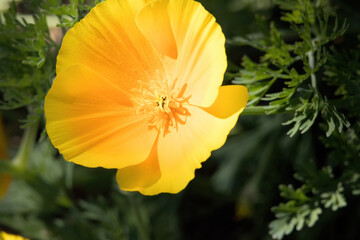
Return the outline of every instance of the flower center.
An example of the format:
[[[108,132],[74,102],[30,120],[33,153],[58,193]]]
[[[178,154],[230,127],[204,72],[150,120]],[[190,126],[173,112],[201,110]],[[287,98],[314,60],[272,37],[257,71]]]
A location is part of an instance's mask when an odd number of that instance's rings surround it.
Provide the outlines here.
[[[191,96],[184,96],[187,85],[185,84],[180,87],[176,87],[176,79],[170,87],[167,83],[160,83],[153,81],[146,84],[140,82],[141,84],[140,88],[132,90],[137,93],[132,99],[137,114],[145,115],[148,121],[148,125],[150,128],[154,128],[165,135],[173,129],[178,130],[178,124],[185,124],[187,117],[191,115],[186,107],[189,103],[188,101]]]
[[[158,106],[162,112],[170,113],[171,111],[171,109],[169,107],[169,101],[167,96],[162,95],[162,96],[159,97],[156,102],[156,106]]]

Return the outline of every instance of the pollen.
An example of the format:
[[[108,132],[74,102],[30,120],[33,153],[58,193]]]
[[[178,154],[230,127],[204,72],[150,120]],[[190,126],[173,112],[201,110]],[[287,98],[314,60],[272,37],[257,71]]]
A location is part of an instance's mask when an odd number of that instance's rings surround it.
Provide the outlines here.
[[[137,114],[145,114],[148,119],[148,124],[149,128],[154,128],[165,135],[175,129],[177,132],[179,124],[185,124],[187,117],[191,115],[187,108],[191,96],[185,96],[187,85],[185,84],[180,87],[177,86],[177,80],[175,79],[170,87],[165,81],[163,82],[158,82],[152,81],[146,84],[140,81],[141,87],[135,90],[135,97],[132,98]]]
[[[159,97],[156,101],[156,106],[159,107],[162,112],[170,113],[171,111],[171,109],[169,107],[169,101],[167,96],[162,95],[162,96]]]

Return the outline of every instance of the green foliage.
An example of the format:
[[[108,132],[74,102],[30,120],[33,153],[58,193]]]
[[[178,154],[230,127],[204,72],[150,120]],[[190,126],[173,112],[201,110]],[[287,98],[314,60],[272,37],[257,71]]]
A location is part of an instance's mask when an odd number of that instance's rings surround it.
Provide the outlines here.
[[[59,0],[52,0],[50,1],[42,1],[42,7],[48,15],[55,15],[59,18],[60,22],[59,27],[67,28],[71,28],[89,12],[91,8],[103,0],[97,0],[87,1],[85,5],[85,0],[71,0],[69,4],[59,4]]]
[[[297,167],[296,179],[302,183],[300,188],[294,189],[292,185],[286,186],[280,185],[281,196],[287,201],[272,208],[276,218],[270,224],[270,233],[274,239],[280,239],[296,230],[301,230],[304,226],[311,227],[317,222],[323,212],[329,209],[335,211],[347,205],[346,193],[358,194],[359,168],[355,162],[359,159],[359,109],[360,97],[359,80],[360,58],[359,49],[354,49],[348,52],[336,50],[335,41],[346,33],[348,26],[345,20],[340,24],[329,1],[295,0],[297,1],[282,0],[276,2],[282,12],[280,20],[290,25],[291,31],[278,29],[272,21],[268,29],[261,26],[262,33],[255,38],[253,34],[248,37],[237,37],[229,41],[230,44],[253,47],[261,53],[259,62],[253,61],[245,55],[242,60],[242,67],[234,76],[233,83],[248,85],[250,96],[249,106],[255,109],[264,109],[267,114],[283,113],[292,114],[292,118],[282,124],[291,126],[287,133],[291,138],[299,132],[303,134],[311,129],[317,122],[327,137],[321,137],[322,141],[329,150],[322,164],[317,164],[311,159],[302,162]]]
[[[34,13],[28,18],[19,18],[16,9],[15,3],[12,3],[10,9],[3,14],[3,18],[0,18],[0,110],[8,110],[23,107],[28,107],[29,114],[25,122],[27,126],[35,123],[43,114],[43,100],[55,76],[55,69],[56,57],[60,46],[50,35],[47,16],[51,15],[55,15],[59,17],[59,26],[64,27],[71,27],[89,11],[98,1],[84,5],[84,0],[80,1],[74,0],[66,5],[61,5],[58,0],[49,1],[37,0],[27,1],[28,10]]]
[[[319,216],[322,212],[322,209],[318,207],[318,204],[310,201],[309,197],[307,197],[301,189],[294,190],[291,185],[287,186],[281,185],[280,189],[282,197],[289,200],[287,203],[282,203],[278,206],[271,209],[276,213],[275,215],[277,219],[271,222],[270,227],[270,233],[274,239],[282,239],[284,235],[290,234],[294,229],[300,230],[305,226],[312,227],[316,222],[319,218]]]
[[[251,61],[247,56],[243,58],[242,68],[233,81],[237,84],[244,84],[249,87],[250,99],[248,106],[262,104],[269,101],[269,105],[262,105],[266,110],[267,114],[286,112],[294,113],[293,118],[283,124],[293,126],[287,133],[292,137],[298,132],[305,133],[313,125],[320,113],[328,126],[326,135],[330,136],[335,129],[340,133],[344,127],[349,127],[349,122],[328,99],[321,91],[318,82],[323,81],[324,76],[322,72],[330,53],[328,43],[344,34],[347,28],[346,21],[339,28],[336,16],[330,18],[330,12],[324,7],[325,3],[321,4],[314,3],[309,0],[299,0],[297,1],[277,1],[279,7],[284,10],[281,20],[290,24],[292,31],[288,32],[284,37],[272,21],[269,31],[261,33],[264,37],[259,39],[245,38],[235,38],[229,43],[241,45],[249,45],[263,52],[259,64]],[[271,88],[274,84],[280,82],[283,86],[280,91]],[[289,42],[284,40],[291,37],[297,40]]]
[[[353,117],[360,115],[360,108],[359,104],[360,98],[359,91],[360,93],[360,88],[359,84],[360,78],[360,46],[357,48],[350,51],[345,51],[333,50],[331,56],[328,60],[328,64],[325,66],[324,79],[330,86],[334,86],[337,88],[335,92],[336,95],[341,97],[339,104],[341,106],[346,106],[351,110],[348,114]]]
[[[133,216],[132,211],[128,211],[129,201],[127,196],[119,193],[111,176],[103,170],[94,171],[97,177],[97,181],[104,181],[108,186],[112,186],[113,188],[107,199],[102,194],[95,198],[91,198],[74,202],[75,189],[80,187],[75,185],[82,181],[69,180],[73,183],[64,186],[67,177],[71,174],[72,164],[55,157],[56,152],[49,141],[45,141],[38,144],[32,152],[28,164],[25,174],[19,172],[15,174],[18,178],[13,182],[9,192],[1,202],[0,207],[0,222],[7,227],[22,233],[23,235],[32,239],[91,239],[95,240],[102,239],[138,239],[136,221]],[[81,171],[82,167],[76,167],[75,172]]]
[[[275,212],[276,219],[270,225],[270,234],[277,239],[282,239],[284,235],[290,234],[294,229],[301,230],[305,222],[308,227],[313,226],[318,219],[323,210],[328,208],[335,211],[347,205],[344,193],[345,189],[350,190],[356,195],[359,185],[358,169],[355,169],[354,164],[359,165],[352,159],[345,158],[343,163],[337,159],[338,163],[332,162],[327,166],[321,169],[317,169],[314,161],[308,162],[298,168],[298,172],[295,177],[304,183],[301,188],[295,190],[291,185],[287,186],[280,186],[281,196],[289,201],[271,209]],[[340,176],[336,176],[332,173],[339,168],[344,169]],[[332,158],[334,153],[333,151],[330,156]],[[324,138],[327,142],[330,139]]]
[[[281,203],[279,206],[272,209],[275,213],[276,219],[270,225],[270,233],[275,238],[281,239],[283,236],[292,232],[295,225],[297,230],[301,230],[303,225],[296,225],[299,222],[308,221],[307,227],[311,227],[318,219],[318,215],[326,209],[330,209],[334,211],[347,206],[346,196],[345,193],[351,193],[356,196],[359,193],[360,167],[358,162],[360,149],[359,130],[359,122],[357,122],[354,128],[349,128],[344,134],[334,133],[331,138],[322,137],[321,140],[330,151],[328,158],[324,166],[320,168],[316,166],[315,162],[311,160],[306,162],[302,162],[297,168],[297,174],[294,176],[303,183],[302,187],[294,191],[292,186],[288,187],[280,187],[282,197],[288,200],[285,204]],[[312,211],[316,211],[316,217],[311,220],[307,220],[307,216],[312,216]],[[306,215],[301,211],[308,210]]]
[[[46,92],[50,86],[51,79],[54,75],[54,69],[56,50],[50,37],[45,15],[42,14],[34,15],[34,24],[28,23],[24,20],[17,19],[15,4],[12,4],[12,7],[4,15],[4,20],[0,24],[0,82],[2,97],[0,100],[0,109],[5,110],[27,106],[37,108],[41,105]]]

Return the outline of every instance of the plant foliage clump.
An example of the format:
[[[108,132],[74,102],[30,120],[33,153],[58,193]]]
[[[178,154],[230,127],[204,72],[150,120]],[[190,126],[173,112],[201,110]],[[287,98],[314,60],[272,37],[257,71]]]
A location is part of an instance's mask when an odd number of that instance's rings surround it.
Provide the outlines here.
[[[250,110],[254,112],[264,111],[268,114],[287,113],[293,115],[290,119],[282,124],[291,126],[287,133],[291,138],[299,132],[303,134],[308,131],[316,123],[326,133],[320,138],[328,152],[325,163],[321,166],[311,158],[297,167],[296,179],[302,183],[301,187],[295,189],[292,185],[280,185],[281,196],[287,201],[271,209],[277,218],[270,223],[270,233],[274,239],[281,239],[295,230],[300,230],[305,226],[312,227],[318,220],[325,209],[337,210],[348,205],[344,193],[358,194],[360,168],[358,164],[359,156],[359,94],[360,70],[359,48],[348,51],[337,48],[336,42],[342,40],[349,24],[344,20],[339,21],[328,1],[295,0],[297,1],[280,0],[276,2],[282,13],[280,20],[284,23],[288,24],[291,30],[280,31],[273,22],[258,36],[236,37],[229,41],[232,44],[253,47],[262,53],[258,63],[244,55],[241,68],[235,75],[234,83],[248,85],[250,93]]]

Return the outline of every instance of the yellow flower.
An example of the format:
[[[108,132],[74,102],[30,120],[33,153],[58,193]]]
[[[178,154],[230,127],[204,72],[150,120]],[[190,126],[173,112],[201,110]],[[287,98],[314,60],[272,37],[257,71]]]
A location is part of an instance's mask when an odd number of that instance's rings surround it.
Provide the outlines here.
[[[225,38],[214,17],[205,10],[200,3],[190,0],[107,0],[95,7],[87,16],[68,31],[64,38],[57,60],[57,76],[45,100],[46,129],[53,144],[61,152],[66,160],[89,167],[119,168],[116,179],[121,189],[129,191],[139,191],[144,194],[151,195],[163,192],[176,193],[182,190],[194,176],[194,171],[209,157],[211,152],[223,145],[229,132],[234,126],[248,99],[247,89],[242,86],[221,86],[227,63],[224,44]]]
[[[0,161],[3,160],[8,160],[7,152],[7,148],[6,139],[5,135],[2,121],[1,114],[0,115]],[[4,197],[8,189],[11,182],[12,178],[9,174],[5,174],[0,172],[0,200]]]
[[[0,232],[0,240],[29,240],[24,238],[23,237],[10,234],[9,234],[5,232]]]

